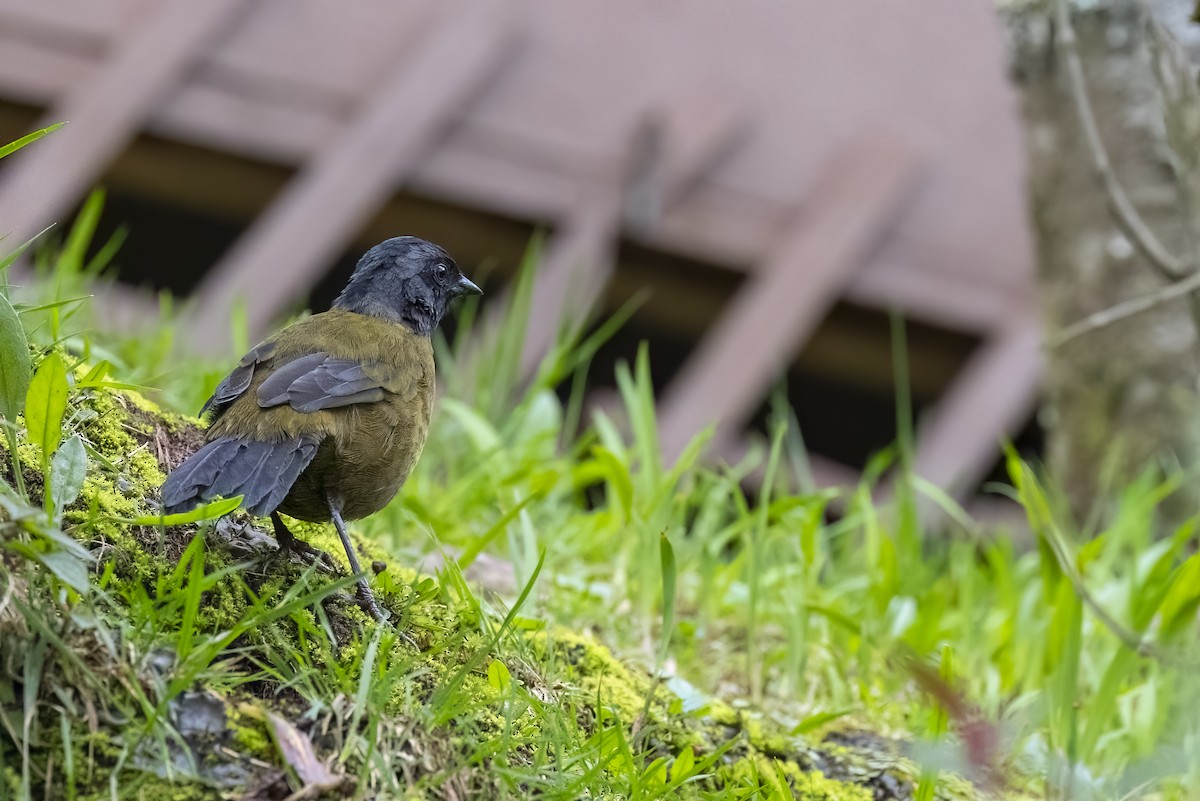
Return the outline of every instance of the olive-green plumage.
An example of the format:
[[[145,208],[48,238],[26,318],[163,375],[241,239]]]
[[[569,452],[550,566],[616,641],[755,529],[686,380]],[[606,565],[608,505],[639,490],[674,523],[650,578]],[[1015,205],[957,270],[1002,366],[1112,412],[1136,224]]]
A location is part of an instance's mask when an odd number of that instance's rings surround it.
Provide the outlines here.
[[[303,320],[281,331],[256,349],[270,352],[266,359],[257,363],[249,386],[208,430],[208,441],[228,436],[271,442],[293,439],[303,434],[321,437],[317,453],[278,508],[283,514],[305,521],[327,521],[330,517],[327,499],[332,496],[341,500],[344,519],[353,520],[368,516],[383,508],[397,493],[420,456],[426,440],[433,407],[435,379],[431,341],[403,325],[339,308]],[[262,409],[256,400],[258,387],[280,366],[316,352],[359,362],[364,372],[385,391],[382,400],[307,413],[298,412],[287,404]]]
[[[414,237],[398,237],[381,243],[364,255],[333,309],[295,323],[253,348],[218,386],[201,413],[213,413],[206,444],[170,474],[161,491],[164,512],[184,511],[214,497],[242,496],[242,505],[255,514],[271,516],[281,546],[313,559],[321,555],[293,537],[278,514],[313,522],[333,521],[354,571],[361,572],[343,521],[365,517],[383,508],[397,493],[418,460],[428,435],[436,383],[430,335],[455,297],[479,292],[441,248]],[[364,577],[359,580],[359,597],[370,612],[383,618]]]

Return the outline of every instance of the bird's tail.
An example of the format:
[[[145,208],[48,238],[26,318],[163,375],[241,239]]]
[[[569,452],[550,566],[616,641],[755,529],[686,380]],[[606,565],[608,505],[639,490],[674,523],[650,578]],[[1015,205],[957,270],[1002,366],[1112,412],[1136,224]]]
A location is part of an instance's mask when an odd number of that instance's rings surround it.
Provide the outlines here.
[[[255,515],[264,516],[274,511],[284,499],[294,483],[316,454],[319,441],[310,437],[301,437],[280,442],[264,442],[226,437],[208,443],[172,471],[160,489],[164,514],[187,511],[213,498],[243,495],[242,506]]]

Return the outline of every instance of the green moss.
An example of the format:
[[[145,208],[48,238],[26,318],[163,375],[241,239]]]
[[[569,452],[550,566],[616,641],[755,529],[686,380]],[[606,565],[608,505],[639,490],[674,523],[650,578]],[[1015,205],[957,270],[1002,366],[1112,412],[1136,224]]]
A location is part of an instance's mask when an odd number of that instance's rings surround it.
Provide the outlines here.
[[[582,695],[594,699],[598,698],[623,721],[632,722],[641,715],[651,688],[652,678],[643,673],[635,673],[613,655],[610,650],[590,638],[565,630],[557,629],[535,632],[528,636],[535,654],[543,660],[551,661],[562,670],[563,678],[575,686]],[[661,721],[674,697],[660,684],[650,705],[650,713]]]
[[[486,777],[493,761],[506,765],[559,764],[562,748],[613,750],[605,735],[619,732],[638,756],[615,758],[604,768],[614,784],[660,757],[664,783],[668,765],[686,748],[699,760],[731,745],[703,780],[707,789],[754,788],[765,798],[796,798],[829,801],[870,801],[870,784],[886,773],[896,786],[911,785],[915,767],[896,756],[810,742],[790,735],[764,715],[738,710],[714,698],[704,709],[686,713],[681,699],[644,670],[628,665],[593,638],[557,627],[509,634],[498,644],[480,627],[480,607],[391,560],[376,544],[354,537],[365,564],[390,562],[371,582],[384,605],[396,611],[401,636],[380,639],[377,624],[347,597],[250,630],[236,642],[226,664],[213,663],[205,680],[215,680],[226,669],[250,674],[269,664],[250,688],[233,681],[225,695],[227,748],[265,765],[280,765],[279,753],[257,708],[268,708],[295,722],[317,714],[314,738],[320,756],[342,749],[351,724],[364,727],[357,710],[370,706],[374,730],[404,732],[399,742],[419,753],[411,763],[417,780],[408,797],[421,798],[421,782],[436,783],[444,770],[471,771],[475,788],[494,787]],[[203,437],[189,419],[167,414],[137,395],[97,390],[71,396],[81,433],[98,455],[79,502],[65,517],[70,532],[84,542],[105,548],[101,562],[114,564],[108,592],[127,603],[162,591],[197,529],[186,527],[163,531],[116,522],[150,513],[165,466],[197,446]],[[302,578],[316,588],[333,579],[283,558],[266,558],[210,584],[193,624],[196,635],[227,632],[246,618],[254,598],[269,608]],[[172,784],[152,775],[129,771],[133,797],[186,801],[219,797],[201,784]],[[328,553],[345,569],[343,547],[332,526],[288,520],[294,534]],[[487,667],[495,658],[505,662],[515,686],[504,693],[488,680]],[[976,796],[970,785],[957,780],[941,784],[938,797],[958,801]],[[204,554],[209,575],[238,561],[215,544]],[[359,698],[367,652],[375,641],[387,644],[373,656],[369,698]],[[161,644],[172,645],[180,624],[167,618],[154,621]],[[107,777],[99,770],[79,798],[107,797]],[[557,717],[546,710],[572,709],[571,717]],[[303,697],[296,687],[306,687],[319,698]],[[321,739],[322,726],[338,732]]]
[[[726,784],[762,790],[763,797],[770,799],[794,798],[803,801],[873,801],[873,793],[867,787],[831,780],[818,770],[803,771],[794,761],[772,758],[760,753],[754,753],[722,769],[723,778]]]
[[[247,703],[234,706],[228,706],[226,712],[226,726],[231,733],[235,747],[240,753],[268,762],[273,762],[276,755],[275,746],[260,713]]]
[[[120,797],[144,801],[221,801],[225,797],[217,790],[197,782],[174,782],[144,773],[122,781]],[[110,788],[105,786],[92,792],[77,796],[78,801],[108,801],[112,798]]]

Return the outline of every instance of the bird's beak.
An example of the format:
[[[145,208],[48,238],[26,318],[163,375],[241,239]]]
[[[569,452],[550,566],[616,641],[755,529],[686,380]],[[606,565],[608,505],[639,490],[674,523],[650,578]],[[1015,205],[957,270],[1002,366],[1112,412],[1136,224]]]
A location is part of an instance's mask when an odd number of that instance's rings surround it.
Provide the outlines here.
[[[474,283],[464,276],[460,276],[458,281],[451,291],[452,296],[473,295],[483,295],[482,290]]]

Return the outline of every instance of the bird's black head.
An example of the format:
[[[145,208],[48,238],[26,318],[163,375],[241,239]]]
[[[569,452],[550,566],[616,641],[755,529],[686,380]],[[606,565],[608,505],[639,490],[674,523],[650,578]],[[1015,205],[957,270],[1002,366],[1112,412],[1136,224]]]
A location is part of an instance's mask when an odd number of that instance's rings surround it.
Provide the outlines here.
[[[404,323],[421,335],[428,336],[441,321],[452,299],[465,294],[481,294],[481,290],[463,275],[456,264],[441,247],[416,237],[404,236],[389,239],[371,248],[359,261],[346,287],[333,303],[334,307]]]

